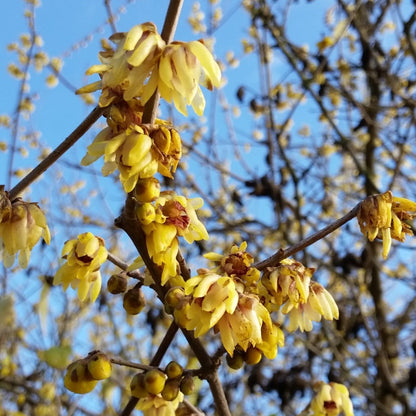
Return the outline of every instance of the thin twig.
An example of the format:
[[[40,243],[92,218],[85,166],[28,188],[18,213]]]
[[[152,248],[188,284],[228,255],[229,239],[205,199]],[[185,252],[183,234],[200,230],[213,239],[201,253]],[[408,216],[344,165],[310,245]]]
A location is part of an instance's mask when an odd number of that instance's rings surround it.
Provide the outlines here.
[[[173,340],[179,328],[175,321],[173,321],[170,326],[163,339],[159,346],[157,351],[153,357],[150,363],[151,366],[159,366],[162,359],[167,349]]]
[[[147,371],[152,370],[154,367],[147,365],[142,364],[129,361],[119,357],[112,356],[110,359],[111,363],[122,366],[124,366],[140,370]]]
[[[117,32],[117,29],[115,25],[115,17],[111,9],[111,3],[110,5],[111,0],[104,0],[104,3],[105,7],[108,17],[108,22],[111,28],[113,33]]]
[[[265,268],[277,265],[280,261],[302,250],[320,240],[337,229],[339,228],[352,219],[357,215],[361,202],[351,210],[351,211],[341,218],[335,221],[331,224],[301,241],[300,242],[285,250],[281,249],[274,254],[270,257],[260,262],[254,264],[253,267],[263,271]]]
[[[188,409],[192,411],[192,413],[186,413],[190,416],[206,416],[204,412],[202,412],[198,409],[191,403],[187,400],[185,398],[183,402],[188,408]]]
[[[9,196],[10,200],[15,199],[19,194],[39,177],[71,147],[73,146],[98,119],[105,112],[106,108],[95,107],[91,112],[68,137],[37,166],[27,175],[13,188],[9,192]]]
[[[129,265],[119,258],[113,254],[109,252],[107,254],[107,260],[109,261],[118,267],[125,271],[128,269]]]

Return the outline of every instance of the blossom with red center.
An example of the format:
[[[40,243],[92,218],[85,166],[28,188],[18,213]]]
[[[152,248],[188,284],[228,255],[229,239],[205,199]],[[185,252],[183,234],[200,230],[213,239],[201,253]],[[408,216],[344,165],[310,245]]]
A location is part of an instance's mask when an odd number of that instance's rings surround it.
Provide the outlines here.
[[[98,296],[101,288],[101,279],[100,266],[104,263],[107,258],[107,252],[103,239],[95,236],[92,233],[89,232],[78,235],[77,239],[68,240],[64,245],[62,252],[62,257],[67,260],[59,269],[55,275],[54,280],[54,285],[62,284],[65,291],[70,284],[72,288],[77,289],[77,293],[79,300],[84,301],[89,293],[90,300],[94,302]]]
[[[323,382],[319,382],[316,386],[318,391],[308,407],[309,412],[307,414],[311,416],[338,416],[342,411],[345,416],[354,416],[353,408],[348,389],[342,384],[331,382],[327,384]]]
[[[142,224],[142,228],[146,236],[146,244],[149,255],[156,264],[163,267],[161,281],[163,286],[169,279],[178,275],[178,263],[176,259],[179,248],[178,236],[182,236],[189,243],[204,239],[208,239],[208,234],[204,226],[197,217],[196,210],[203,206],[203,200],[200,198],[189,199],[183,196],[177,195],[173,192],[164,191],[159,194],[161,195],[151,202],[139,204],[137,210],[137,217]]]

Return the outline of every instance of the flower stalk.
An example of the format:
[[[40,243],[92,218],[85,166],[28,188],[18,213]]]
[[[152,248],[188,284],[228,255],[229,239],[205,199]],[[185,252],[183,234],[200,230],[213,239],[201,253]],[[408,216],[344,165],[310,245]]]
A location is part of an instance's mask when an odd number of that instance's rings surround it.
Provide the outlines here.
[[[280,249],[274,254],[268,258],[264,260],[252,265],[259,270],[264,270],[268,267],[275,266],[282,260],[287,258],[306,248],[330,234],[357,216],[361,203],[360,202],[349,212],[344,216],[335,221],[326,227],[322,229],[308,237],[302,240],[298,243],[287,249]]]

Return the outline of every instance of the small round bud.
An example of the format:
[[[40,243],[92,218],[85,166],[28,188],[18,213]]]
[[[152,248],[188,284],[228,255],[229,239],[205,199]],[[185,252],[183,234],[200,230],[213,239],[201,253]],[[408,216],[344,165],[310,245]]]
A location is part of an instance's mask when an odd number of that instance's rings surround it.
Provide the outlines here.
[[[184,290],[184,289],[178,286],[169,289],[164,298],[166,305],[170,306],[170,307],[174,308],[178,305],[185,295]]]
[[[68,366],[64,379],[64,384],[67,389],[74,393],[83,394],[91,392],[95,387],[98,381],[91,378],[86,365],[85,360],[78,360]]]
[[[131,315],[135,315],[141,312],[145,305],[146,301],[143,293],[140,287],[136,286],[126,292],[123,297],[123,306],[127,313]]]
[[[152,177],[152,178],[139,179],[134,190],[134,195],[136,199],[139,203],[151,202],[158,198],[160,194],[160,183],[156,178]]]
[[[148,391],[146,390],[144,381],[145,377],[145,373],[139,373],[135,375],[131,381],[130,385],[131,393],[132,396],[138,398],[144,398],[148,396]]]
[[[247,364],[252,365],[258,364],[261,361],[262,355],[261,351],[256,348],[252,347],[249,347],[246,352],[244,356],[244,360]]]
[[[111,363],[108,357],[104,353],[100,352],[94,352],[91,356],[87,357],[88,361],[88,370],[94,380],[102,380],[110,377],[112,369]]]
[[[136,210],[136,214],[138,219],[143,225],[147,225],[154,221],[156,217],[156,212],[154,206],[150,203],[146,202],[138,206]]]
[[[180,364],[175,361],[172,361],[166,366],[165,371],[166,374],[169,379],[174,379],[180,377],[183,373],[183,368]]]
[[[180,386],[180,391],[185,395],[189,395],[193,393],[195,388],[193,377],[189,375],[185,375],[181,381]]]
[[[112,275],[109,279],[107,283],[107,287],[108,291],[112,294],[118,294],[123,293],[126,291],[127,287],[127,278],[120,274],[116,274],[118,275]]]
[[[242,353],[238,351],[234,351],[234,353],[232,357],[227,353],[226,357],[226,361],[229,367],[235,370],[237,370],[243,367],[244,363],[244,357]]]
[[[161,394],[164,400],[169,401],[171,401],[175,400],[178,395],[180,390],[179,385],[179,380],[177,379],[168,379],[166,382]]]
[[[156,395],[162,392],[164,388],[167,376],[161,371],[156,369],[152,369],[145,373],[144,380],[144,385],[147,392]]]

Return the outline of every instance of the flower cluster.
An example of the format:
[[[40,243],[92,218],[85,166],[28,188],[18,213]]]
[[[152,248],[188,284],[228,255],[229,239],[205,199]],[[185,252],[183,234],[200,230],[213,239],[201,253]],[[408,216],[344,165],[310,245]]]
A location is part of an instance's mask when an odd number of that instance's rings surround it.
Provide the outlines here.
[[[197,115],[202,116],[205,106],[205,100],[199,85],[200,84],[211,90],[215,87],[219,87],[221,80],[221,73],[218,65],[205,45],[199,41],[193,41],[188,43],[182,42],[173,42],[165,47],[158,63],[157,70],[153,71],[141,98],[145,103],[157,88],[164,99],[169,102],[173,102],[175,106],[182,114],[187,115],[186,105],[191,105]]]
[[[126,103],[121,103],[111,106],[107,120],[108,127],[104,128],[96,137],[92,143],[88,146],[87,153],[80,163],[85,166],[89,165],[102,156],[104,156],[104,164],[101,171],[105,177],[118,169],[120,180],[126,192],[132,191],[140,178],[150,178],[158,172],[164,176],[172,178],[182,154],[182,145],[179,133],[159,120],[157,124],[151,126],[145,125],[140,125],[141,113],[138,107],[137,101]]]
[[[67,260],[59,269],[56,273],[54,279],[54,285],[62,284],[65,291],[70,284],[73,289],[77,288],[77,294],[80,301],[84,301],[89,293],[90,300],[94,302],[98,296],[101,288],[101,279],[100,266],[104,263],[107,258],[107,251],[105,247],[103,238],[94,236],[92,233],[88,232],[79,235],[77,239],[73,239],[66,242],[62,250],[62,257]]]
[[[19,198],[12,201],[8,198],[8,193],[4,191],[4,187],[0,187],[0,245],[3,249],[3,262],[5,267],[11,267],[14,263],[16,254],[19,253],[18,258],[20,267],[26,268],[30,257],[31,251],[42,236],[47,245],[50,241],[50,233],[46,221],[45,215],[36,203],[31,203],[23,201]]]
[[[330,293],[320,284],[311,280],[314,270],[313,268],[305,268],[301,263],[291,259],[285,259],[276,267],[268,268],[263,275],[259,285],[259,291],[263,298],[268,311],[281,310],[282,314],[289,314],[289,321],[288,330],[293,331],[298,328],[302,331],[312,331],[312,321],[318,322],[323,318],[329,320],[338,319],[338,308]]]
[[[158,33],[155,24],[147,22],[133,27],[128,33],[116,33],[109,38],[117,46],[114,50],[107,42],[103,44],[104,50],[100,52],[99,57],[101,64],[95,65],[87,70],[88,75],[96,73],[100,74],[101,80],[80,88],[77,93],[88,93],[101,89],[102,93],[99,100],[99,105],[103,107],[110,105],[120,99],[127,101],[139,97],[143,106],[158,88],[162,97],[169,102],[173,102],[177,109],[186,116],[186,106],[190,104],[198,115],[202,115],[205,105],[205,100],[200,88],[199,84],[211,89],[220,85],[221,79],[221,73],[218,65],[205,45],[201,41],[183,42],[176,42],[166,45]]]
[[[293,331],[298,328],[302,331],[311,331],[313,321],[319,322],[323,316],[327,320],[338,319],[338,308],[333,298],[323,286],[311,280],[314,269],[305,267],[300,263],[291,259],[284,260],[276,267],[268,268],[260,278],[260,271],[252,266],[253,258],[246,250],[247,245],[244,241],[240,246],[233,246],[229,255],[210,253],[204,256],[218,264],[214,269],[198,269],[198,275],[185,282],[183,286],[170,289],[165,300],[172,310],[178,324],[187,329],[195,331],[195,336],[199,337],[212,328],[220,333],[223,346],[232,358],[235,353],[242,356],[245,362],[257,361],[253,357],[260,359],[262,354],[269,358],[274,358],[277,353],[277,347],[284,345],[284,336],[280,328],[272,319],[271,314],[277,310],[290,316],[288,330]],[[236,365],[233,359],[232,366]]]
[[[189,374],[185,375],[182,367],[176,361],[171,361],[166,367],[164,371],[157,369],[152,369],[145,372],[136,374],[131,381],[130,387],[132,396],[139,399],[136,408],[143,411],[144,416],[152,416],[156,415],[163,416],[175,416],[175,411],[183,400],[185,395],[191,394],[194,390],[194,383],[193,378]]]
[[[313,399],[309,407],[307,415],[310,416],[338,416],[342,411],[347,416],[354,416],[352,403],[350,399],[348,390],[344,385],[333,382],[327,383],[321,382],[317,384],[318,391],[316,395]]]
[[[146,237],[146,244],[148,252],[154,263],[163,268],[161,280],[162,285],[165,285],[169,279],[178,276],[178,262],[176,258],[179,248],[178,236],[182,236],[189,243],[200,240],[204,240],[208,239],[208,234],[204,226],[197,217],[196,210],[202,206],[203,202],[201,198],[188,199],[187,197],[177,195],[173,192],[166,191],[161,193],[153,202],[144,202],[138,205],[137,212],[137,217],[141,224]],[[142,197],[149,192],[142,189],[140,190]],[[153,183],[149,181],[145,183],[150,187],[153,187]],[[146,185],[142,183],[139,185]]]
[[[246,246],[245,242],[239,247],[234,245],[229,255],[223,256],[213,253],[207,254],[208,258],[217,262],[218,266],[211,270],[203,269],[198,269],[198,275],[185,282],[182,296],[176,287],[170,290],[176,292],[176,296],[170,296],[175,318],[179,325],[189,330],[194,330],[197,337],[202,335],[212,328],[220,333],[223,346],[232,358],[236,350],[243,351],[250,349],[256,349],[269,358],[274,358],[277,353],[277,347],[284,345],[284,339],[282,331],[272,320],[269,312],[256,292],[256,282],[260,276],[260,272],[251,266],[253,260],[251,255],[245,252]]]
[[[416,215],[416,203],[405,198],[393,197],[392,192],[388,191],[383,194],[372,195],[366,198],[360,205],[357,217],[358,222],[362,233],[371,241],[377,238],[383,240],[383,257],[386,259],[390,250],[392,239],[404,242],[406,234],[413,235],[413,231],[405,221],[413,219]]]

